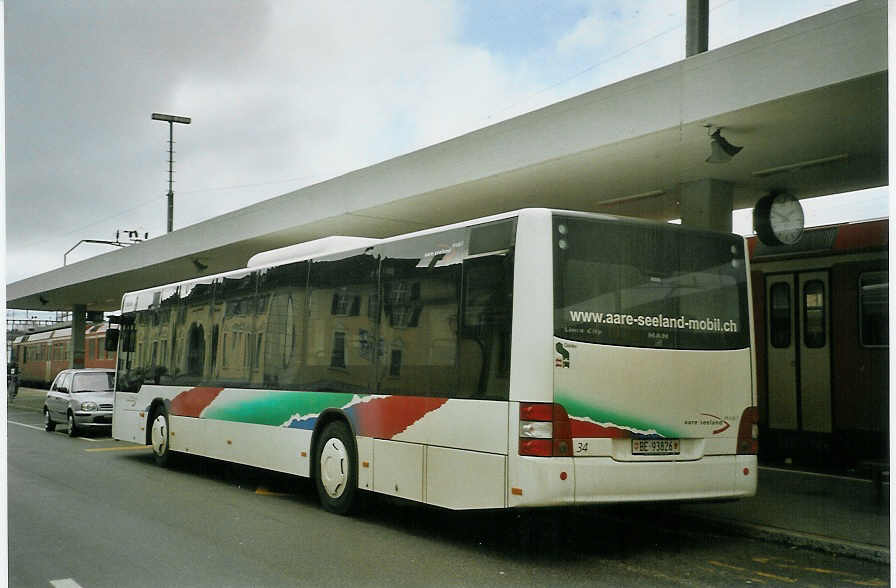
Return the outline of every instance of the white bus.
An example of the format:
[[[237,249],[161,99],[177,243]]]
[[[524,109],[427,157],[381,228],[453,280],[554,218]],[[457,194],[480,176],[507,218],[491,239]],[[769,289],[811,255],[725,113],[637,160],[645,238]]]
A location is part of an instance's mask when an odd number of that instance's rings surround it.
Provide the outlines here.
[[[176,453],[189,453],[313,478],[324,509],[342,514],[351,510],[360,491],[371,491],[453,509],[473,509],[744,497],[754,495],[757,482],[757,418],[750,296],[744,240],[740,236],[604,215],[542,209],[526,209],[382,240],[334,237],[255,255],[245,269],[124,295],[121,311],[113,437],[150,446],[162,466]]]

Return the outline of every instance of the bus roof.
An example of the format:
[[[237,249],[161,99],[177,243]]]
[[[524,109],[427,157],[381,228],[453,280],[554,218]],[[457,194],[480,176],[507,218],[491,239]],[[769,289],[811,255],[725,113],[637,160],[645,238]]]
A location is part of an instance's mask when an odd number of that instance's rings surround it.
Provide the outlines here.
[[[163,288],[187,285],[225,276],[244,273],[248,270],[253,270],[347,252],[373,246],[465,227],[513,218],[529,213],[558,213],[566,215],[617,221],[640,225],[667,224],[651,220],[599,213],[533,207],[500,213],[380,239],[354,236],[332,236],[258,253],[250,258],[245,268],[157,286],[129,292],[125,296],[157,291]],[[705,229],[678,225],[673,225],[683,230],[705,232]]]

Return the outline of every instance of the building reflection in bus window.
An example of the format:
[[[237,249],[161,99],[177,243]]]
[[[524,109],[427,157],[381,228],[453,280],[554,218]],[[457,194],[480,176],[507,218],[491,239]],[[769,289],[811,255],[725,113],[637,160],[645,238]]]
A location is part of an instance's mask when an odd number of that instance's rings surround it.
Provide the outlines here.
[[[382,302],[379,328],[385,349],[378,352],[379,392],[383,394],[453,396],[457,388],[457,321],[460,297],[461,263],[463,259],[464,231],[456,231],[433,236],[424,236],[378,247],[377,252],[382,256],[381,277]]]
[[[251,308],[256,318],[254,332],[244,347],[254,350],[255,356],[248,359],[253,375],[251,382],[253,387],[299,389],[302,364],[301,356],[309,262],[297,262],[260,270],[257,281],[257,294]]]

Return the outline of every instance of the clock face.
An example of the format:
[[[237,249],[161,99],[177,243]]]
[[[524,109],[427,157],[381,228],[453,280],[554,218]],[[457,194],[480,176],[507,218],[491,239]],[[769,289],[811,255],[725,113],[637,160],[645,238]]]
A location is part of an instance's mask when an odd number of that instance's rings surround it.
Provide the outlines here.
[[[804,226],[804,214],[800,203],[792,196],[788,194],[781,194],[774,197],[769,210],[768,221],[773,234],[782,244],[789,245],[796,243],[801,237]]]

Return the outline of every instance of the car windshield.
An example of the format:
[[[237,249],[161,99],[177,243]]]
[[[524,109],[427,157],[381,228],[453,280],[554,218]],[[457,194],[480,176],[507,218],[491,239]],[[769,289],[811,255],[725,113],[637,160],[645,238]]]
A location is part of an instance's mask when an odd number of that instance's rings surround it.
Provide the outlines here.
[[[101,391],[111,391],[113,388],[113,372],[96,372],[92,373],[75,374],[72,389],[74,393]]]

